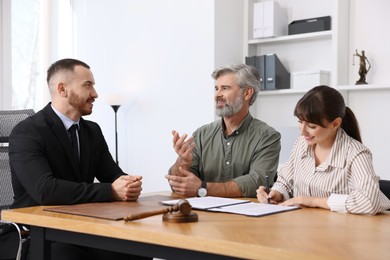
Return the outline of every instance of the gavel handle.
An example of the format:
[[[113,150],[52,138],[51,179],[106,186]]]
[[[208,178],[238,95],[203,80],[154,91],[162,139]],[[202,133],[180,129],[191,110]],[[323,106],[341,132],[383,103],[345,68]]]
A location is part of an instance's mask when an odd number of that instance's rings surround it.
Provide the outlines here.
[[[163,214],[170,212],[172,212],[172,208],[165,208],[167,209],[162,209],[148,212],[144,212],[140,213],[130,214],[123,219],[126,221],[130,221],[144,218],[156,215]]]

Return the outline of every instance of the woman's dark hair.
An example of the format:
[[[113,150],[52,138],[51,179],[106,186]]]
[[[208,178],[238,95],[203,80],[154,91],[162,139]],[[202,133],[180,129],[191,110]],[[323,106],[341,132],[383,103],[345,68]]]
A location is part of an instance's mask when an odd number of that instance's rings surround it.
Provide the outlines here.
[[[335,89],[325,85],[321,85],[313,88],[306,93],[298,102],[294,110],[294,115],[301,120],[304,121],[325,127],[325,122],[331,122],[339,116],[342,120],[341,127],[347,134],[362,143],[358,122],[354,114],[350,108],[346,106],[342,95]]]

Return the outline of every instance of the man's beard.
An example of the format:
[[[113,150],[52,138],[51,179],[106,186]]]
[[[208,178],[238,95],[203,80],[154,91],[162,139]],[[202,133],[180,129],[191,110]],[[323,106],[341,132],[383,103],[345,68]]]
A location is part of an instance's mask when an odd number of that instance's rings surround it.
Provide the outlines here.
[[[88,115],[89,115],[93,112],[92,111],[89,107],[86,107],[87,103],[88,102],[84,100],[79,96],[72,91],[71,91],[69,95],[69,103],[80,112],[81,116]]]
[[[233,101],[229,104],[230,103],[225,103],[225,106],[221,108],[216,107],[216,112],[217,116],[222,117],[230,117],[237,113],[242,109],[244,101],[244,98],[241,90],[241,92],[234,101]]]

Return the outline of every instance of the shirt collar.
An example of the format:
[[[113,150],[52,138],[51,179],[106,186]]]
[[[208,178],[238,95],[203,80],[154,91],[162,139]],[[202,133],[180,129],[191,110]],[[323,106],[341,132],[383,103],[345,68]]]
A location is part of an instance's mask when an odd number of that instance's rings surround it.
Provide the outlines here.
[[[346,148],[347,144],[347,138],[348,136],[342,128],[339,128],[337,132],[335,141],[332,147],[329,157],[330,158],[329,165],[340,168],[343,168],[345,164],[345,160],[342,157],[344,153],[343,150]]]
[[[248,127],[253,118],[249,112],[235,131],[228,137],[238,135],[246,130]],[[226,126],[224,121],[222,117],[221,122],[221,129],[223,133],[226,130]]]
[[[52,103],[51,106],[53,110],[61,120],[63,123],[66,130],[68,130],[73,124],[77,124],[79,128],[80,127],[79,124],[80,119],[79,119],[76,121],[71,120],[71,119],[53,107]]]

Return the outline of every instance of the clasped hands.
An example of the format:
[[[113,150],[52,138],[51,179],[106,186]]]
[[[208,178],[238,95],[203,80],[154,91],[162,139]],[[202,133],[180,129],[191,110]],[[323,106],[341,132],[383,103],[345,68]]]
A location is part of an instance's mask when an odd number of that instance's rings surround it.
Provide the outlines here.
[[[118,178],[112,183],[112,187],[113,199],[116,201],[133,201],[137,200],[141,193],[142,189],[142,176],[136,176],[138,175],[133,176],[129,175],[123,175]]]
[[[180,136],[178,132],[173,130],[172,132],[173,138],[173,147],[175,151],[178,155],[178,158],[175,164],[171,169],[171,174],[164,176],[169,182],[173,191],[180,195],[187,196],[196,196],[198,190],[201,186],[202,182],[198,177],[191,172],[189,170],[192,160],[192,152],[194,145],[193,138],[191,137],[186,140],[188,136],[186,133]]]

